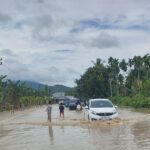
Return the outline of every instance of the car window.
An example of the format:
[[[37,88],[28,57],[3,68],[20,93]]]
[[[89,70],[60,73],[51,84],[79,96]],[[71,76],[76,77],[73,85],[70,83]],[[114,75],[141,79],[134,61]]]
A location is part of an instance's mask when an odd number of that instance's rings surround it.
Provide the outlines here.
[[[68,103],[69,101],[69,99],[65,99],[64,102],[64,103]]]
[[[112,107],[114,106],[110,103],[112,102],[106,101],[91,101],[91,108],[95,108],[104,107]]]
[[[75,103],[77,102],[77,100],[73,100],[70,102]]]

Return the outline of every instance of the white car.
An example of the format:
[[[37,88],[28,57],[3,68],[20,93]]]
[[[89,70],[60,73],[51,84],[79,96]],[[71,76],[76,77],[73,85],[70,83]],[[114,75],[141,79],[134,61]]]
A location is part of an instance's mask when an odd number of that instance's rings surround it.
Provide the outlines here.
[[[118,117],[118,113],[116,109],[117,106],[114,106],[110,100],[108,99],[91,99],[89,100],[88,113],[88,119],[91,120],[103,120],[107,119],[109,120],[114,119]]]

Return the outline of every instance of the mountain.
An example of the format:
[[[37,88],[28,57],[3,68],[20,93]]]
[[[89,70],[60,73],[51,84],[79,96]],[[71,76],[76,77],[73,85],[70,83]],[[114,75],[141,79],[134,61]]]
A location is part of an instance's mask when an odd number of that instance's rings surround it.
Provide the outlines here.
[[[53,86],[49,86],[52,92],[52,93],[59,92],[67,92],[71,90],[72,88],[62,85],[55,85]]]
[[[31,88],[36,90],[38,89],[42,89],[46,86],[45,85],[37,82],[29,81],[22,81],[25,82],[25,85]]]
[[[69,87],[62,85],[55,85],[53,86],[47,86],[49,87],[51,92],[53,93],[60,92],[67,92],[73,89],[70,87]],[[30,81],[24,81],[26,85],[27,86],[34,89],[39,90],[37,89],[42,89],[47,85],[36,82]]]

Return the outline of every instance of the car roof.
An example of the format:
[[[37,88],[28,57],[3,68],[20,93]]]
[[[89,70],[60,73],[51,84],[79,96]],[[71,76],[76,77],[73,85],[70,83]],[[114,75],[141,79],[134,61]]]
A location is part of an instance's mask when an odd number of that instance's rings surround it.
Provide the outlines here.
[[[93,99],[88,100],[90,101],[111,101],[108,99],[100,98],[97,98]]]

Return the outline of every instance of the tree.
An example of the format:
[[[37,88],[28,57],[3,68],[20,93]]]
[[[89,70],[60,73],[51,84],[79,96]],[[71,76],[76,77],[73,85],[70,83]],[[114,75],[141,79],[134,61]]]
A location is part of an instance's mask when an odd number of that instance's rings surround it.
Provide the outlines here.
[[[123,96],[128,96],[132,95],[133,96],[137,94],[143,94],[147,96],[149,95],[150,96],[149,88],[150,82],[149,83],[150,63],[150,55],[148,54],[147,54],[142,57],[140,56],[135,56],[132,58],[128,59],[128,63],[123,58],[119,63],[119,60],[115,58],[111,57],[109,57],[107,66],[104,65],[101,59],[97,59],[96,62],[93,62],[94,66],[93,67],[89,67],[83,75],[81,75],[80,79],[77,79],[76,82],[77,83],[76,92],[79,96],[86,98],[105,97],[112,96],[110,97],[122,95]],[[123,73],[127,71],[126,77]],[[121,71],[120,70],[124,71],[124,72],[119,72]]]
[[[8,76],[4,75],[1,75],[0,78],[0,107],[4,106],[5,104],[6,90],[5,92],[6,82],[2,80],[4,79]],[[1,109],[2,109],[2,108],[1,107]]]
[[[115,85],[113,85],[116,90],[115,89],[116,93],[113,94],[118,95],[119,95],[119,91],[118,80],[118,76],[120,71],[119,64],[119,60],[111,57],[109,57],[108,61],[109,75],[110,79],[109,77],[110,87],[110,92],[112,88],[111,85],[112,87],[112,83]],[[111,95],[112,97],[112,94]]]
[[[145,54],[147,55],[144,55],[143,59],[144,67],[146,71],[146,79],[148,80],[149,79],[150,67],[150,55],[149,54]]]
[[[122,59],[122,60],[119,64],[120,69],[122,69],[125,73],[127,70],[127,64],[125,60],[126,59]]]
[[[141,56],[134,56],[133,61],[134,68],[137,72],[137,78],[139,82],[140,80],[140,70],[144,69],[143,68],[143,61]]]
[[[88,68],[86,72],[82,75],[80,79],[76,80],[77,87],[76,88],[78,95],[84,99],[100,97],[106,97],[110,94],[108,94],[108,89],[109,85],[108,82],[108,78],[107,71],[100,59],[97,59],[96,62],[93,67]]]
[[[11,81],[12,80],[7,80],[8,84],[7,89],[8,96],[7,94],[8,98],[9,100],[10,98],[10,102],[15,106],[17,106],[19,103],[19,99],[21,96],[21,87],[22,87],[24,83],[21,83],[20,80],[19,80],[15,82]]]

